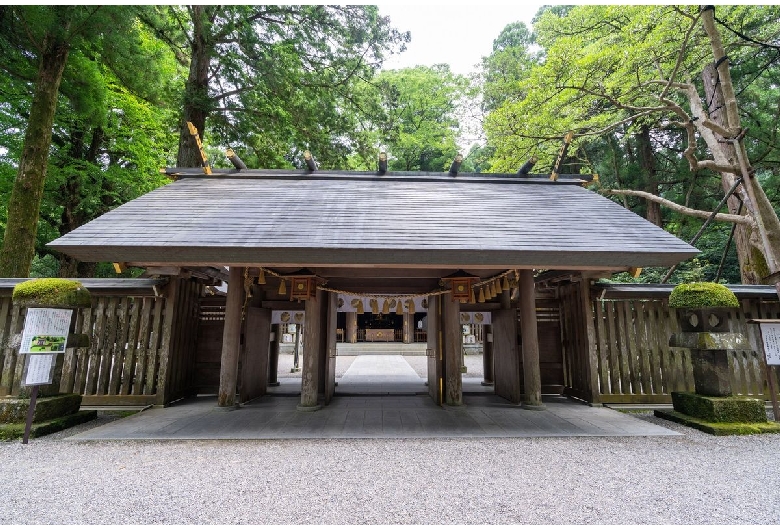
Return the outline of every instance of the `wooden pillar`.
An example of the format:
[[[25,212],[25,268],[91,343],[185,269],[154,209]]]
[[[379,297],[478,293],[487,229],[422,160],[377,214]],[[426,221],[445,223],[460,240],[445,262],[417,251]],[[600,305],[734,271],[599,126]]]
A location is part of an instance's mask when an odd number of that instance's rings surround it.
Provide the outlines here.
[[[585,379],[587,387],[586,390],[586,399],[592,404],[596,404],[600,403],[600,394],[598,382],[598,354],[597,341],[591,296],[590,292],[591,280],[583,278],[579,285],[580,302],[582,305],[582,317],[584,321],[582,324],[584,328],[587,341],[586,350],[578,353],[584,356],[582,365],[586,369]]]
[[[414,315],[407,312],[403,313],[403,343],[408,344],[414,342],[413,316]]]
[[[320,342],[319,346],[318,393],[321,397],[326,391],[326,383],[328,367],[329,331],[330,307],[329,292],[318,292],[317,298],[320,303]],[[334,335],[335,333],[335,319],[334,321]]]
[[[428,393],[437,405],[443,404],[443,388],[444,384],[443,365],[443,352],[441,326],[441,298],[437,296],[428,296],[428,310],[426,318],[427,328],[427,361]]]
[[[541,381],[539,357],[538,331],[537,327],[535,285],[533,270],[526,269],[520,271],[519,285],[520,289],[520,300],[519,307],[522,342],[524,397],[523,408],[531,410],[542,410],[546,407],[542,404],[541,393]]]
[[[318,403],[318,397],[320,374],[322,331],[322,320],[323,314],[321,300],[322,296],[315,299],[311,298],[305,301],[304,341],[302,365],[301,400],[297,408],[302,411],[313,411],[322,407]]]
[[[227,294],[220,371],[220,379],[218,399],[218,407],[235,407],[240,347],[240,339],[242,319],[242,308],[244,296],[243,283],[244,267],[230,267],[228,289]]]
[[[482,386],[494,386],[494,371],[493,348],[493,330],[492,325],[483,325],[483,380],[481,383]]]
[[[460,322],[460,302],[453,299],[452,293],[442,294],[442,324],[444,355],[445,394],[444,400],[447,405],[463,405],[462,380],[462,330]]]
[[[345,341],[349,343],[357,343],[357,312],[346,312],[346,318]]]
[[[268,385],[273,387],[281,385],[278,379],[278,360],[282,337],[280,324],[274,324],[272,327],[272,336],[269,359],[268,381]]]
[[[247,307],[246,312],[245,344],[243,360],[241,367],[241,384],[239,390],[240,402],[243,403],[264,395],[267,393],[269,367],[271,310],[258,307]]]
[[[327,324],[325,333],[326,337],[326,348],[324,357],[326,360],[326,365],[324,386],[324,399],[325,405],[329,404],[335,393],[336,377],[337,329],[338,296],[336,293],[323,291],[319,294],[327,299],[327,318],[323,319]]]
[[[522,400],[520,372],[520,362],[518,350],[517,331],[517,311],[513,309],[492,310],[493,349],[494,357],[494,384],[495,394],[514,404],[520,404]]]

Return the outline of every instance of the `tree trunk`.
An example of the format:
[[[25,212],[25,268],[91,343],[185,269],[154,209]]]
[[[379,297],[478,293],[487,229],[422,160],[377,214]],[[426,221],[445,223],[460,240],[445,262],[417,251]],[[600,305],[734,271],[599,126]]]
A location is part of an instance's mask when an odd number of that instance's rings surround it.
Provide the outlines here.
[[[25,278],[29,276],[31,264],[34,256],[39,214],[46,176],[49,150],[52,136],[52,128],[56,107],[59,87],[69,52],[69,44],[49,35],[45,38],[29,117],[26,129],[23,149],[9,202],[7,215],[8,219],[2,248],[0,252],[0,277]]]
[[[212,6],[206,6],[198,5],[191,8],[193,27],[193,37],[191,43],[191,59],[189,76],[186,84],[183,117],[180,127],[180,136],[177,163],[177,167],[200,167],[202,163],[199,148],[189,132],[186,122],[191,122],[197,129],[202,140],[210,103],[208,91],[208,72],[210,59],[212,54],[211,45],[207,34],[210,30],[209,25],[209,11],[216,8]]]
[[[774,284],[780,297],[780,280],[776,277],[780,270],[778,261],[780,254],[780,220],[756,177],[750,174],[750,162],[745,149],[744,138],[732,144],[737,160],[731,160],[731,164],[740,168],[740,173],[746,177],[742,188],[746,194],[745,206],[755,221],[757,230],[751,235],[751,254],[756,256],[760,254],[764,261],[764,267],[757,267],[754,272],[762,284],[774,276],[770,282]],[[736,137],[743,132],[740,121],[736,95],[732,84],[728,58],[720,38],[720,33],[715,25],[715,6],[703,6],[701,12],[702,23],[709,38],[713,56],[716,62],[719,82],[718,88],[722,91],[725,113],[720,115],[732,137]],[[719,153],[717,137],[713,134],[703,135],[713,153]],[[760,265],[760,261],[757,257],[754,262]],[[696,124],[701,128],[704,124]],[[720,162],[715,156],[715,162]]]
[[[644,191],[656,196],[660,195],[657,177],[656,162],[652,146],[649,127],[643,125],[640,131],[636,136],[638,147],[638,153],[641,166],[645,179]],[[659,227],[663,227],[660,204],[646,200],[646,219]]]
[[[741,224],[736,226],[734,237],[734,241],[740,269],[742,283],[754,285],[763,283],[762,279],[769,275],[767,263],[760,246],[760,238],[754,225]],[[711,120],[726,128],[729,124],[724,111],[724,102],[721,85],[718,81],[718,73],[713,63],[709,63],[702,72],[706,100],[709,105],[709,116]],[[750,200],[745,191],[744,187],[740,187],[727,201],[729,213],[738,214],[742,202],[750,211]],[[721,156],[733,163],[737,163],[737,155],[733,144],[724,141],[723,137],[714,132],[719,143],[715,146],[708,147],[721,150]],[[724,193],[730,189],[736,179],[735,175],[731,173],[721,173],[721,180]]]

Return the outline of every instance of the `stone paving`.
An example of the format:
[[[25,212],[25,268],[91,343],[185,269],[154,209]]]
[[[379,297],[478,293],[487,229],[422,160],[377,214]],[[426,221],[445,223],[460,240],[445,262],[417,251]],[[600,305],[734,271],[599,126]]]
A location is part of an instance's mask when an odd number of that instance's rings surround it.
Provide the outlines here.
[[[438,406],[428,397],[424,379],[400,356],[372,356],[356,357],[338,380],[337,394],[330,404],[315,412],[302,412],[295,409],[300,399],[293,394],[300,391],[299,380],[288,378],[270,394],[237,408],[224,409],[216,406],[216,396],[204,396],[180,402],[168,408],[151,409],[74,436],[73,440],[148,439],[188,440],[195,439],[427,438],[617,436],[676,436],[676,432],[611,409],[587,406],[560,396],[545,396],[546,411],[531,411],[522,409],[493,394],[492,389],[479,386],[480,378],[464,378],[464,406]]]

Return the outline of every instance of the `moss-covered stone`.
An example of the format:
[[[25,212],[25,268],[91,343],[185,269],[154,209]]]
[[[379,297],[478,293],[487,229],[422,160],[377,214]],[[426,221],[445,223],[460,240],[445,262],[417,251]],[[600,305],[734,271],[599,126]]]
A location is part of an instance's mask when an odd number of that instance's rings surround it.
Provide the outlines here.
[[[764,401],[761,399],[741,397],[714,397],[684,392],[671,392],[674,409],[676,412],[711,423],[762,423],[767,421]]]
[[[76,413],[79,409],[82,401],[82,396],[77,394],[61,394],[61,395],[49,397],[40,397],[36,400],[36,404],[33,419],[35,423],[46,421],[50,419],[64,416]],[[30,402],[30,398],[2,398],[0,401],[0,424],[5,424],[21,422],[26,422],[26,419]]]
[[[676,286],[672,291],[669,298],[669,306],[673,308],[721,307],[739,307],[739,303],[734,293],[725,286],[720,284],[709,282],[698,282],[694,283],[682,284]]]
[[[30,438],[35,438],[61,431],[68,428],[93,420],[97,418],[97,411],[93,410],[82,411],[63,417],[51,419],[37,423],[32,424],[30,434]],[[23,438],[26,422],[21,423],[5,424],[0,424],[0,440],[6,441]]]
[[[22,282],[16,285],[12,294],[13,302],[18,305],[28,307],[47,307],[58,308],[62,307],[73,308],[87,308],[91,306],[91,296],[89,292],[79,281],[54,278],[41,278]]]
[[[742,423],[736,422],[723,423],[709,422],[701,419],[686,415],[677,411],[659,410],[654,410],[654,416],[661,418],[694,428],[712,435],[744,435],[767,434],[775,434],[780,433],[780,423],[767,421],[759,422]]]

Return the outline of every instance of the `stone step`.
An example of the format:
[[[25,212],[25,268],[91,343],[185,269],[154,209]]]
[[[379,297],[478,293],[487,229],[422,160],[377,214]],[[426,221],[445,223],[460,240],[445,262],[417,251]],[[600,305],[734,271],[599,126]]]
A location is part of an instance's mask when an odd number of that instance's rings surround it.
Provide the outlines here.
[[[374,343],[366,342],[364,343],[341,343],[337,344],[337,355],[353,356],[362,355],[397,355],[422,356],[426,355],[427,343],[414,343],[410,344],[400,343]]]

